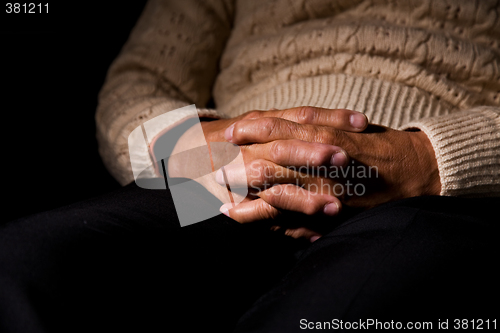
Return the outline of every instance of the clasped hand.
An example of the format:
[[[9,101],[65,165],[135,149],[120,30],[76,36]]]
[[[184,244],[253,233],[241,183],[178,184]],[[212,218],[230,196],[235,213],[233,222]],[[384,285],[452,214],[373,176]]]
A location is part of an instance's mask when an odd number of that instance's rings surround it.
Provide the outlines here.
[[[262,220],[275,219],[278,225],[280,216],[290,212],[324,217],[338,215],[344,205],[367,209],[392,200],[421,195],[439,195],[441,187],[435,154],[427,136],[421,131],[401,131],[375,125],[369,125],[366,117],[361,113],[342,109],[334,110],[309,107],[300,107],[284,110],[252,111],[235,118],[201,123],[207,142],[229,141],[240,146],[244,163],[228,165],[218,171],[214,181],[202,184],[215,195],[224,188],[225,180],[233,186],[249,187],[248,195],[239,205],[223,204],[221,211],[240,223]],[[288,235],[316,240],[321,234],[305,227],[298,227],[285,231]],[[183,140],[194,140],[187,131],[181,138],[177,148],[181,150]],[[168,165],[170,171],[175,170],[175,166]]]

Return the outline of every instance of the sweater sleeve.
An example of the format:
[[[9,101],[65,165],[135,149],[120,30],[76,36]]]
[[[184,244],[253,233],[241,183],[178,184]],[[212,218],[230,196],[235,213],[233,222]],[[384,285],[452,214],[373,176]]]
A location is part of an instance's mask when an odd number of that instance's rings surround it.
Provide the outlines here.
[[[441,195],[454,196],[500,196],[500,108],[492,106],[481,106],[445,115],[421,119],[405,125],[402,129],[417,128],[425,132],[435,150],[441,183]]]
[[[128,139],[131,132],[153,118],[171,111],[194,104],[198,106],[205,106],[211,97],[211,91],[218,69],[219,59],[231,31],[233,11],[231,0],[219,0],[199,1],[195,0],[173,1],[150,0],[145,8],[122,50],[110,67],[104,85],[99,94],[99,102],[96,114],[97,136],[100,154],[107,168],[120,184],[124,185],[134,180],[131,164],[136,165],[152,165],[151,155],[146,146],[135,145],[137,149],[129,155]],[[155,126],[147,136],[149,140],[148,145],[155,140],[157,136],[193,115],[189,111],[185,114],[181,111],[170,117],[159,117],[163,122]],[[203,117],[220,118],[225,116],[213,109],[199,108],[196,113]]]

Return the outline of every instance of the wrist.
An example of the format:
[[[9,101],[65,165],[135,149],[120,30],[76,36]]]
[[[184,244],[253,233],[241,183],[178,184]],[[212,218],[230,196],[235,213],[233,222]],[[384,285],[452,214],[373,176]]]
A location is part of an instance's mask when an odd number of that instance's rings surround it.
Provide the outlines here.
[[[421,191],[420,195],[440,195],[441,191],[441,183],[436,155],[432,144],[424,131],[417,130],[417,131],[410,132],[410,136],[416,151],[420,163],[419,167],[421,168],[419,175],[422,177]]]

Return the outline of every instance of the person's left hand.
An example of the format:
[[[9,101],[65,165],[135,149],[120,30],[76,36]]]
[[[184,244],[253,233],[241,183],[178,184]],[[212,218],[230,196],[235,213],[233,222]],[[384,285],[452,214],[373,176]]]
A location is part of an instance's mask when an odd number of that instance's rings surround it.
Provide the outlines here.
[[[331,167],[328,171],[332,182],[315,191],[327,191],[339,198],[344,206],[359,207],[368,209],[386,202],[409,197],[427,195],[439,195],[441,187],[435,154],[427,136],[422,131],[401,131],[371,124],[363,133],[351,133],[325,126],[296,123],[285,119],[265,118],[240,120],[226,131],[226,140],[239,145],[250,144],[262,144],[278,140],[288,140],[293,139],[339,146],[344,148],[352,160],[347,167],[339,168]],[[229,210],[230,217],[238,221],[246,221],[254,203],[250,201],[236,206]],[[270,186],[279,187],[287,186],[282,184],[258,184],[251,176],[251,170],[247,169],[247,179],[254,181],[247,186],[254,188]],[[242,171],[226,168],[226,175],[229,181],[238,181],[234,178]],[[271,205],[277,197],[257,194]],[[292,236],[300,236],[305,231],[294,231],[297,235]]]

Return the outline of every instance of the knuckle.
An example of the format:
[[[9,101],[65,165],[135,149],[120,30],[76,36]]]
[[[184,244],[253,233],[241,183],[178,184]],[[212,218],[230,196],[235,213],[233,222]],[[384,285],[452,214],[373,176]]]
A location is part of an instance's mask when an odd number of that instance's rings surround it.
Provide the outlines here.
[[[269,144],[269,155],[271,160],[277,163],[281,161],[285,160],[289,157],[286,148],[281,141],[274,141]]]
[[[264,111],[255,110],[251,110],[253,111],[249,111],[245,113],[244,113],[242,118],[245,119],[251,119],[260,118],[262,116],[263,112]]]
[[[260,160],[255,160],[250,163],[250,175],[251,179],[260,183],[260,184],[264,184],[264,183],[272,178],[273,173],[273,169],[271,165],[270,165],[264,160],[258,159]]]
[[[305,124],[313,122],[317,115],[317,111],[316,109],[312,107],[306,106],[307,107],[302,107],[297,110],[297,122],[301,124]]]
[[[287,185],[275,185],[263,192],[265,194],[263,198],[267,203],[274,207],[285,209],[289,209],[294,205],[289,195],[287,194],[288,192],[287,188],[290,187]]]
[[[265,135],[269,138],[279,127],[279,123],[277,118],[272,118],[266,117],[268,118],[262,118],[258,120],[258,126],[262,131],[263,135]]]
[[[306,215],[310,215],[309,216],[313,215],[317,213],[317,210],[313,207],[309,205],[305,205],[303,213]]]
[[[314,144],[313,148],[310,155],[310,160],[311,166],[318,166],[330,164],[329,163],[332,155],[331,150],[329,147],[322,144]]]
[[[278,190],[281,191],[280,186],[274,186],[262,192],[261,193],[261,198],[271,206],[280,208],[281,199]]]
[[[259,205],[257,207],[257,214],[260,220],[272,219],[276,217],[277,213],[277,210],[264,201]]]
[[[304,214],[309,215],[313,215],[319,212],[322,207],[322,202],[319,195],[313,195],[309,193],[308,194],[303,203],[304,203]]]
[[[335,110],[329,114],[329,119],[331,122],[332,126],[336,127],[340,127],[344,125],[345,125],[345,110],[341,109],[337,109]]]
[[[241,136],[240,131],[241,121],[238,121],[233,124],[233,131],[232,136],[233,140],[239,140],[242,135]]]

